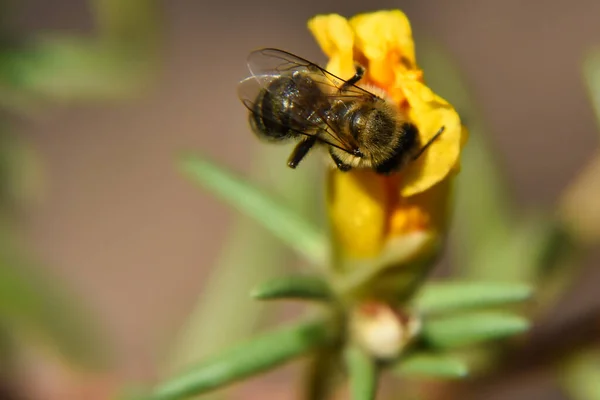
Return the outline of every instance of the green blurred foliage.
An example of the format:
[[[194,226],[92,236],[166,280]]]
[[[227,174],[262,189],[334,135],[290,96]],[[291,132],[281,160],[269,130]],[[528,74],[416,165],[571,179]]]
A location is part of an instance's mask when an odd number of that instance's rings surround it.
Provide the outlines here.
[[[266,370],[312,351],[331,342],[334,338],[329,325],[320,320],[314,320],[283,327],[244,342],[221,353],[209,358],[205,361],[190,368],[173,378],[164,382],[155,388],[147,400],[175,400],[206,392]]]
[[[563,221],[570,231],[578,241],[587,246],[597,246],[600,241],[600,208],[597,200],[600,196],[600,150],[597,150],[595,155],[587,164],[565,192],[561,201],[560,213]],[[590,97],[591,105],[595,113],[600,135],[600,49],[593,49],[586,55],[583,65],[583,78]]]
[[[278,239],[284,234],[306,232],[308,244],[312,241],[313,229],[310,221],[314,220],[315,192],[313,188],[318,164],[307,162],[302,170],[292,171],[286,168],[278,168],[285,157],[285,149],[261,148],[257,153],[248,179],[261,184],[264,189],[249,187],[247,182],[240,185],[240,178],[200,158],[185,158],[182,167],[185,174],[206,189],[212,189],[216,184],[214,179],[229,183],[216,190],[216,194],[235,204],[252,195],[254,202],[240,204],[240,211],[244,211],[249,215],[240,217],[235,222],[229,237],[222,247],[221,254],[213,267],[198,302],[175,341],[168,365],[169,371],[178,370],[218,351],[248,336],[262,321],[266,307],[251,300],[249,293],[255,285],[292,267],[293,259]],[[275,214],[287,220],[281,225],[292,225],[291,221],[303,221],[293,230],[273,228],[276,218],[268,213],[273,207],[279,208]],[[276,200],[266,196],[267,189],[274,194]],[[263,220],[266,226],[261,230]]]
[[[323,279],[315,276],[267,277],[281,269],[278,248],[275,243],[269,251],[255,241],[262,236],[248,231],[245,237],[234,236],[235,240],[224,244],[222,261],[216,266],[196,310],[192,314],[177,344],[170,369],[180,369],[196,360],[208,357],[209,361],[176,375],[157,386],[150,399],[176,399],[218,388],[288,360],[287,354],[296,356],[296,340],[291,340],[289,350],[277,331],[267,333],[232,350],[222,350],[235,338],[243,339],[255,324],[258,308],[236,296],[249,293],[260,299],[280,299],[317,300],[329,306],[329,317],[324,324],[324,329],[336,329],[342,305]],[[486,282],[455,282],[426,285],[414,304],[419,312],[433,314],[425,319],[421,350],[415,353],[406,371],[417,370],[422,374],[429,368],[434,375],[457,373],[459,369],[458,361],[432,360],[428,352],[434,349],[451,349],[507,337],[528,330],[529,324],[526,319],[509,312],[470,311],[475,308],[501,307],[528,299],[533,291],[527,285]],[[184,174],[235,208],[251,217],[275,237],[296,251],[311,263],[322,264],[315,254],[325,254],[326,239],[297,208],[309,202],[307,196],[314,181],[313,175],[300,175],[300,180],[288,179],[288,174],[298,172],[283,168],[265,168],[272,160],[265,156],[255,170],[259,177],[262,170],[279,171],[275,182],[281,191],[278,196],[289,195],[288,201],[277,201],[272,195],[206,159],[197,156],[185,158],[181,168]],[[356,349],[347,349],[345,361],[350,375],[350,387],[356,399],[369,398],[375,393],[376,373],[373,362]],[[328,377],[310,374],[315,378],[308,382],[311,388],[327,386]],[[324,345],[318,334],[306,349]],[[345,333],[338,331],[334,346],[345,340]],[[315,396],[322,390],[308,389]],[[298,334],[288,330],[284,336]],[[402,369],[403,359],[396,368]],[[297,328],[303,332],[303,324]],[[256,279],[265,279],[264,284]]]
[[[447,354],[425,353],[417,353],[419,354],[409,355],[402,360],[394,370],[394,372],[403,377],[438,379],[458,379],[466,377],[469,372],[469,368],[467,364],[457,356]]]
[[[497,341],[527,331],[530,325],[529,319],[515,312],[525,311],[532,316],[539,316],[548,311],[569,286],[579,270],[577,237],[560,214],[552,210],[521,210],[513,201],[500,164],[485,137],[485,123],[467,90],[468,85],[444,51],[429,41],[418,44],[421,63],[424,67],[428,83],[461,111],[470,133],[470,139],[462,157],[462,171],[458,180],[456,207],[451,245],[454,275],[464,279],[458,282],[425,284],[412,305],[425,316],[420,343],[394,364],[394,370],[402,376],[416,376],[445,379],[459,378],[483,368],[493,371],[495,363],[499,363],[500,346],[475,346],[482,342]],[[200,159],[191,159],[186,165],[186,172],[215,194],[254,219],[312,264],[322,265],[326,252],[326,239],[319,230],[300,218],[284,204],[279,202],[217,166]],[[328,284],[315,276],[288,276],[268,280],[253,289],[252,296],[264,300],[287,299],[316,301],[338,311],[340,306]],[[347,348],[345,360],[351,395],[358,399],[374,399],[378,372],[371,360],[355,348]],[[197,379],[190,375],[182,375],[167,382],[177,382],[181,393],[197,393],[196,387],[211,388],[252,374],[252,370],[242,366],[243,373],[232,376],[227,371],[235,370],[237,359],[224,352],[212,360],[221,369]],[[332,374],[331,362],[318,362],[335,358],[335,351],[333,347],[327,356],[317,356],[309,368],[313,371],[307,392],[311,398],[325,398],[330,384],[327,374]],[[255,354],[257,348],[266,353],[277,354],[277,345],[262,347],[265,342],[258,339],[236,349],[243,354]],[[227,292],[219,289],[204,299],[205,304],[228,303]],[[585,376],[597,376],[585,369],[584,373],[569,376],[580,387],[591,387],[592,378],[585,380]],[[204,306],[204,326],[210,326],[211,317],[210,306]],[[262,371],[273,363],[253,363],[254,372]],[[535,303],[525,308],[521,304],[532,296],[535,287]],[[588,72],[588,82],[596,83],[595,72]],[[217,287],[229,288],[225,278]],[[464,348],[460,356],[454,353],[455,348]],[[193,339],[179,351],[184,352]],[[277,333],[266,333],[266,339]],[[227,323],[221,332],[228,332]],[[226,268],[236,270],[232,263]],[[231,274],[228,279],[235,280],[235,275]],[[591,89],[593,100],[596,90]]]
[[[45,349],[55,353],[61,360],[91,367],[106,367],[112,356],[109,345],[93,315],[80,298],[46,271],[46,266],[39,264],[32,255],[33,251],[20,241],[18,225],[19,214],[26,209],[27,203],[36,197],[41,187],[42,170],[33,152],[19,136],[10,130],[9,119],[12,113],[27,115],[38,110],[40,106],[72,101],[90,101],[127,98],[136,95],[148,87],[157,65],[158,39],[160,32],[158,0],[130,0],[124,8],[124,2],[99,0],[90,2],[97,24],[97,33],[92,37],[83,37],[55,32],[38,33],[28,37],[18,37],[11,32],[9,14],[13,11],[10,2],[2,2],[2,24],[0,28],[0,106],[6,121],[0,121],[0,340],[2,372],[10,380],[11,369],[22,348],[42,344]]]
[[[574,280],[579,264],[575,239],[559,214],[551,209],[522,210],[514,202],[511,195],[512,191],[503,172],[502,164],[486,139],[488,129],[485,125],[484,119],[469,91],[470,85],[445,50],[428,40],[418,43],[420,62],[425,71],[428,84],[443,97],[449,100],[459,112],[470,132],[469,140],[461,156],[461,172],[458,177],[453,225],[450,237],[450,252],[454,274],[471,279],[507,282],[522,282],[534,285],[536,290],[536,302],[528,306],[531,315],[547,313]]]
[[[468,374],[470,365],[450,352],[438,351],[506,337],[527,330],[529,321],[514,313],[531,294],[531,285],[536,288],[536,308],[527,310],[534,315],[551,308],[577,274],[579,243],[598,243],[598,206],[600,174],[596,159],[568,193],[558,213],[551,209],[539,211],[522,210],[514,203],[499,160],[486,139],[487,127],[468,90],[468,83],[444,51],[429,41],[417,45],[428,83],[462,113],[471,137],[463,153],[462,170],[459,178],[451,250],[454,274],[468,282],[426,285],[415,300],[415,307],[426,314],[421,346],[397,362],[393,369],[404,376],[416,375],[443,378],[459,378]],[[258,284],[290,268],[290,257],[283,244],[287,245],[311,264],[323,266],[327,259],[327,238],[322,228],[309,213],[317,179],[316,164],[294,172],[271,164],[284,158],[270,149],[257,155],[250,181],[255,182],[269,170],[272,187],[264,190],[202,158],[188,158],[181,167],[188,176],[247,215],[237,221],[199,301],[176,342],[167,369],[178,370],[210,355],[209,362],[158,387],[155,399],[165,399],[206,390],[252,375],[329,342],[328,330],[321,324],[303,324],[269,333],[222,354],[216,353],[246,336],[262,323],[265,306],[251,301],[247,294]],[[131,98],[147,89],[158,68],[161,26],[158,0],[96,0],[90,2],[96,21],[96,34],[90,38],[49,32],[14,41],[4,27],[0,48],[0,106],[6,111],[27,114],[46,104]],[[71,361],[98,362],[108,353],[88,311],[75,307],[79,300],[27,256],[15,241],[14,211],[35,193],[38,170],[27,146],[4,128],[0,135],[0,363],[13,357],[13,350],[31,338],[46,340]],[[598,399],[598,352],[583,353],[568,360],[560,372],[564,388],[574,400]],[[332,295],[321,282],[293,279],[259,287],[262,298],[301,298],[332,302]],[[372,361],[352,347],[345,354],[354,398],[373,398],[378,372]],[[597,117],[600,122],[600,54],[596,50],[585,60],[584,76]],[[577,231],[587,221],[593,229]]]
[[[73,301],[76,297],[69,289],[45,272],[41,266],[25,262],[23,254],[12,254],[13,250],[0,245],[0,324],[5,331],[4,339],[21,346],[28,346],[28,342],[41,340],[57,351],[59,356],[76,363],[90,367],[106,367],[113,357],[107,346],[106,340],[101,339],[101,331],[95,320],[79,301]]]
[[[557,370],[562,387],[571,400],[600,400],[600,349],[596,348],[592,348],[573,355],[562,364]]]
[[[160,6],[158,0],[133,0],[125,3],[112,0],[96,0],[90,2],[96,21],[97,33],[91,38],[64,34],[57,32],[46,32],[37,34],[33,37],[21,38],[17,41],[5,39],[0,47],[0,106],[14,112],[30,113],[42,105],[52,102],[113,100],[136,96],[149,87],[158,65],[159,39],[162,30],[159,15]]]

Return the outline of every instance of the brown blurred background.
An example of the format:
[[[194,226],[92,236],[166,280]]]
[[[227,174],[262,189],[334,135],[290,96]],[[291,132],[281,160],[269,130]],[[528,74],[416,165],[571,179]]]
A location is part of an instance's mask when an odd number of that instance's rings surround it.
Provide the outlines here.
[[[118,348],[119,380],[153,380],[167,344],[188,315],[203,286],[203,281],[225,238],[233,214],[228,207],[193,186],[178,174],[173,161],[181,150],[197,150],[244,174],[253,151],[258,145],[247,128],[244,110],[236,96],[236,83],[246,75],[245,57],[249,50],[264,46],[283,48],[319,62],[326,61],[306,28],[306,20],[315,14],[335,12],[349,17],[359,12],[400,7],[410,16],[416,38],[436,40],[454,57],[469,83],[489,128],[488,134],[521,207],[551,207],[567,184],[592,155],[598,132],[581,76],[582,56],[591,47],[600,45],[600,2],[595,0],[503,1],[356,1],[236,2],[223,0],[218,2],[172,1],[163,4],[164,29],[161,71],[157,84],[139,99],[128,102],[53,107],[34,119],[18,120],[17,128],[41,158],[44,179],[39,201],[29,208],[25,219],[27,236],[38,255],[89,304]],[[93,20],[85,2],[70,0],[28,0],[18,5],[16,26],[23,32],[55,30],[93,35]],[[581,279],[582,290],[562,307],[567,311],[595,301],[593,291],[600,281],[599,273]],[[555,391],[543,389],[533,389],[497,398],[546,398]],[[282,391],[289,394],[289,382],[283,381]]]

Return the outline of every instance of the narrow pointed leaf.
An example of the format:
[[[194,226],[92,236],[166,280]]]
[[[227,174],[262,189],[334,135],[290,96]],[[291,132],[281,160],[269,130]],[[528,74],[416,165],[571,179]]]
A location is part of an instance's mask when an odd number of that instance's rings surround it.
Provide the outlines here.
[[[395,372],[403,376],[412,377],[417,377],[443,379],[458,379],[466,377],[469,372],[467,364],[459,358],[447,355],[439,354],[416,353],[407,357],[400,361],[394,369]]]
[[[302,218],[296,213],[262,191],[222,168],[198,156],[190,156],[183,159],[180,164],[183,172],[189,177],[240,211],[252,217],[297,252],[312,263],[319,265],[325,265],[327,256],[327,242],[325,234]]]
[[[159,385],[149,399],[156,400],[175,400],[206,392],[256,374],[293,359],[327,343],[333,339],[328,325],[322,321],[312,321],[290,326],[265,334],[231,349]]]
[[[423,313],[437,313],[477,307],[483,307],[498,306],[522,301],[531,297],[533,290],[529,285],[518,283],[476,282],[441,282],[427,284],[416,300],[416,307]]]
[[[291,276],[287,277],[282,277],[270,280],[260,285],[251,291],[251,297],[261,300],[290,299],[317,300],[326,301],[330,299],[332,295],[330,289],[324,280],[318,277],[308,276]]]
[[[526,331],[529,327],[529,322],[524,318],[514,314],[498,312],[481,312],[435,318],[425,322],[423,335],[428,344],[437,348],[449,348],[465,346],[475,344],[486,341],[500,339]]]
[[[174,340],[165,375],[180,371],[251,336],[275,311],[270,305],[247,301],[248,294],[257,284],[279,274],[289,259],[289,252],[282,242],[272,235],[265,233],[258,222],[240,213],[235,220],[208,277],[204,281],[204,285],[195,305],[187,320]],[[306,218],[311,218],[314,211],[312,200],[314,196],[313,190],[318,164],[308,162],[300,171],[281,167],[281,159],[287,156],[288,152],[283,148],[272,148],[268,146],[259,146],[246,170],[252,181],[261,182],[271,188],[275,194],[283,199],[289,207]],[[224,398],[224,392],[212,393],[209,399]]]
[[[378,381],[378,372],[374,361],[370,356],[360,349],[356,347],[349,347],[345,353],[345,359],[348,370],[350,390],[352,400],[368,400],[375,399]]]

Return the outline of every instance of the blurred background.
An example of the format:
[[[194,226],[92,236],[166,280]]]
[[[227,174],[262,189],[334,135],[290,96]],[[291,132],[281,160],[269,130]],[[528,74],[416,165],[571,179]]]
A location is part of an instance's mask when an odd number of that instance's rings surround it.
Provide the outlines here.
[[[37,280],[29,290],[41,305],[33,315],[56,321],[43,291],[63,306],[66,315],[81,315],[77,322],[65,319],[67,327],[82,323],[99,344],[91,350],[110,357],[99,364],[75,361],[54,341],[43,340],[45,325],[19,318],[19,303],[0,326],[2,353],[22,349],[2,363],[0,387],[25,399],[107,399],[125,387],[152,383],[164,375],[174,359],[191,358],[208,350],[187,348],[191,337],[200,342],[203,334],[184,333],[224,330],[246,338],[260,307],[250,302],[245,290],[261,276],[276,273],[281,264],[297,264],[277,241],[178,173],[176,160],[181,152],[198,152],[285,197],[307,216],[320,200],[319,160],[314,155],[299,174],[284,171],[288,150],[259,145],[248,129],[245,110],[236,96],[236,83],[247,75],[246,54],[257,47],[279,47],[324,64],[325,59],[305,26],[314,14],[335,12],[347,16],[378,9],[401,8],[410,18],[418,44],[417,57],[445,91],[445,78],[457,99],[469,95],[470,100],[456,105],[467,125],[476,121],[475,135],[485,136],[504,186],[502,196],[511,199],[517,217],[524,211],[554,215],[567,191],[596,156],[599,131],[583,72],[585,55],[600,44],[600,2],[594,0],[502,1],[324,1],[272,2],[120,1],[27,0],[2,2],[2,55],[0,59],[1,141],[9,172],[2,176],[7,192],[2,214],[6,253],[23,276],[15,278],[7,271],[6,297],[21,281]],[[556,294],[548,324],[558,324],[578,313],[600,307],[597,291],[600,279],[598,247],[593,244],[577,258],[579,267],[570,284],[578,288]],[[291,367],[236,387],[235,398],[293,398],[296,374]],[[494,387],[494,399],[570,398],[544,374]],[[257,230],[265,237],[260,244],[266,255],[219,275],[215,268],[245,254],[238,243]],[[454,72],[446,77],[439,57],[450,57],[463,82],[457,84]],[[13,319],[27,327],[28,335],[12,337]],[[254,274],[251,263],[271,263],[279,262]],[[58,327],[49,336],[79,334]],[[213,300],[226,286],[229,302]],[[304,185],[301,193],[287,191],[298,180]],[[229,314],[208,313],[224,306]],[[478,189],[486,183],[475,180],[468,183]]]

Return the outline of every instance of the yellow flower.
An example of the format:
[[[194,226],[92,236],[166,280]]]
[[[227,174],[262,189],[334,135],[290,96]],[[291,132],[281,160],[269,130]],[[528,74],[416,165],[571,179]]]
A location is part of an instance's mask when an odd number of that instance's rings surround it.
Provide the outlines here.
[[[399,265],[412,265],[437,252],[445,233],[452,176],[459,170],[460,152],[466,138],[459,116],[449,103],[434,93],[425,84],[422,70],[418,69],[410,24],[405,14],[398,10],[390,10],[358,15],[348,20],[338,15],[319,15],[309,21],[308,26],[322,49],[330,59],[326,69],[346,80],[354,75],[356,62],[366,67],[366,74],[359,84],[379,87],[388,95],[418,129],[421,143],[426,143],[444,126],[444,131],[418,159],[396,174],[389,176],[379,175],[370,170],[331,171],[328,178],[328,209],[335,243],[334,256],[336,272],[345,277],[343,285],[354,286],[376,275],[391,266],[397,269]]]
[[[444,132],[416,162],[405,168],[399,190],[403,196],[409,196],[426,190],[446,177],[459,161],[462,131],[460,118],[451,105],[431,91],[423,82],[423,74],[416,64],[413,40],[409,21],[399,9],[358,15],[348,20],[336,14],[316,16],[307,24],[323,50],[330,59],[327,68],[330,72],[343,78],[350,78],[355,74],[355,62],[365,65],[367,73],[360,83],[380,87],[406,112],[409,118],[417,127],[420,133],[421,143],[427,143],[441,127],[445,127]]]

